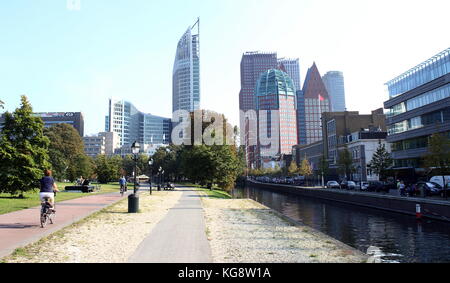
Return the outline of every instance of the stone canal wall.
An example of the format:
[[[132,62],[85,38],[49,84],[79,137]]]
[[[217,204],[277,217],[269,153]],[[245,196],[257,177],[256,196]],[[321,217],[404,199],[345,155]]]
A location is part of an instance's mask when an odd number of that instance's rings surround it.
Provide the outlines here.
[[[417,205],[420,205],[421,217],[431,218],[446,221],[450,221],[450,201],[419,198],[409,198],[384,194],[359,192],[342,190],[334,190],[311,188],[307,188],[287,185],[260,183],[252,180],[248,180],[248,185],[277,192],[293,194],[297,195],[334,201],[384,210],[416,216],[417,210]]]

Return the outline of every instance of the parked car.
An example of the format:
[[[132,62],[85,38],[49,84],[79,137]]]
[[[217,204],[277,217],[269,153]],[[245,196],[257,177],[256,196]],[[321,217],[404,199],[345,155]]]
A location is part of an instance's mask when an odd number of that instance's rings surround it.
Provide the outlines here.
[[[433,183],[437,183],[439,186],[444,187],[443,184],[445,179],[445,184],[448,189],[450,182],[450,176],[434,176],[430,178],[430,182]]]
[[[363,191],[367,191],[368,189],[369,183],[367,182],[360,182],[362,183],[358,184],[358,188]]]
[[[439,184],[431,182],[418,182],[416,185],[416,190],[420,191],[425,190],[426,196],[441,195],[442,189],[442,188]]]
[[[340,186],[338,182],[336,181],[328,181],[326,187],[329,189],[340,189]]]
[[[371,192],[380,192],[384,190],[384,183],[380,181],[371,181],[367,183],[369,184],[368,185],[367,190]]]
[[[355,190],[357,187],[355,183],[356,182],[350,181],[343,181],[340,186],[341,189],[351,190]]]

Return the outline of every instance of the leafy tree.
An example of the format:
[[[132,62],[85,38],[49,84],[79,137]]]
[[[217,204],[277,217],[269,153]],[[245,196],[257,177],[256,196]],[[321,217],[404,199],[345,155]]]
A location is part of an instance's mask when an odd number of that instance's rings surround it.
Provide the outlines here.
[[[94,171],[97,176],[97,179],[100,183],[105,184],[112,181],[116,181],[120,178],[122,166],[122,158],[119,156],[115,156],[109,157],[105,155],[98,155],[94,161],[95,167]]]
[[[292,160],[292,161],[288,169],[289,176],[290,175],[292,176],[298,173],[299,169],[297,165],[295,160]]]
[[[63,179],[68,178],[71,182],[82,175],[77,176],[74,174],[78,171],[83,171],[87,173],[92,172],[91,168],[86,168],[90,163],[88,162],[84,152],[84,146],[83,141],[78,132],[73,126],[66,124],[57,124],[44,130],[44,134],[50,139],[49,152],[50,161],[52,164],[54,175],[57,179]],[[91,175],[83,175],[84,177],[88,177]]]
[[[299,171],[300,175],[307,177],[308,176],[312,175],[313,173],[311,166],[308,160],[305,158],[304,160],[303,158]]]
[[[351,180],[352,173],[356,171],[353,165],[353,160],[349,150],[348,149],[346,145],[344,149],[345,150],[340,151],[338,157],[337,166],[338,164],[338,172],[343,175],[345,175],[347,180]]]
[[[44,126],[41,118],[33,116],[32,107],[25,95],[21,96],[21,106],[12,113],[6,112],[5,117],[4,126],[1,133],[0,142],[0,191],[14,195],[38,188],[38,181],[42,176],[44,169],[49,169],[51,165],[48,161],[49,158],[47,153],[49,142],[48,138],[43,135],[43,130]]]
[[[385,144],[381,144],[381,140],[377,149],[372,158],[372,159],[368,165],[368,166],[372,172],[380,176],[380,179],[383,180],[387,177],[386,174],[388,168],[392,166],[393,161],[391,157],[389,152],[386,149]]]
[[[440,133],[435,133],[429,138],[428,147],[428,154],[424,158],[424,165],[431,171],[432,169],[434,173],[440,176],[450,175],[450,141],[449,137],[444,134]],[[443,184],[445,184],[445,180],[443,180]]]

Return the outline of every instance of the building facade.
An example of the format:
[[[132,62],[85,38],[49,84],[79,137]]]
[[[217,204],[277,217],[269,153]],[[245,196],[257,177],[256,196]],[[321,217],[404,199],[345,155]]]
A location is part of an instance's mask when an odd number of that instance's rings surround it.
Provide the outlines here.
[[[289,58],[280,58],[278,59],[279,69],[287,73],[289,76],[293,81],[295,88],[296,91],[301,90],[300,71],[299,59],[297,58],[293,59]]]
[[[320,75],[319,71],[315,63],[313,63],[312,67],[309,68],[305,78],[304,85],[302,90],[304,99],[304,115],[306,135],[306,144],[313,143],[322,140],[321,118],[323,112],[330,112],[330,101],[328,93]]]
[[[322,126],[325,158],[329,161],[330,167],[336,167],[338,156],[338,150],[343,143],[342,140],[352,133],[363,130],[374,132],[386,132],[386,125],[385,121],[386,117],[383,112],[382,108],[375,110],[370,114],[361,114],[357,111],[333,112],[327,112],[322,114]]]
[[[387,141],[392,143],[392,156],[396,168],[419,168],[423,166],[423,157],[428,153],[428,138],[435,133],[441,133],[450,137],[450,47],[442,52],[425,61],[401,75],[386,83],[389,94],[389,100],[384,103],[384,107],[388,110],[387,119],[386,121],[388,134]]]
[[[343,72],[337,71],[330,71],[325,74],[322,78],[330,98],[331,105],[330,110],[333,112],[341,112],[346,111],[345,89]]]
[[[290,155],[292,150],[292,146],[297,144],[296,107],[296,100],[295,87],[292,80],[287,73],[277,69],[271,69],[261,74],[256,86],[255,94],[256,100],[256,108],[258,119],[258,130],[257,167],[263,167],[276,159],[281,160],[281,155]],[[272,141],[277,141],[269,144],[261,141],[262,137],[266,137]]]
[[[110,126],[106,130],[117,133],[120,146],[131,145],[135,140],[142,144],[169,144],[171,136],[171,119],[157,116],[141,112],[131,103],[123,100],[111,99],[109,101],[109,113],[107,116],[109,122],[105,124]]]
[[[44,124],[44,127],[48,128],[56,124],[68,124],[72,126],[77,130],[81,137],[85,136],[84,135],[84,118],[82,112],[40,112],[36,113],[33,113],[33,115],[41,118]],[[0,129],[4,122],[4,114],[0,116]]]
[[[172,81],[173,85],[172,94],[173,112],[180,110],[185,110],[191,112],[200,108],[200,48],[199,19],[194,25],[188,28],[179,41],[177,47],[173,69],[173,76]],[[197,27],[197,30],[195,34],[195,27]]]

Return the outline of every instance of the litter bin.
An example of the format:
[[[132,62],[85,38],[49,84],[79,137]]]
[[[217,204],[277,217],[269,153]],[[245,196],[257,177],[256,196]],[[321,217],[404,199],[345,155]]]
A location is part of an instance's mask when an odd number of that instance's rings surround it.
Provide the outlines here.
[[[128,213],[138,213],[139,207],[139,196],[135,194],[132,194],[128,196]]]

